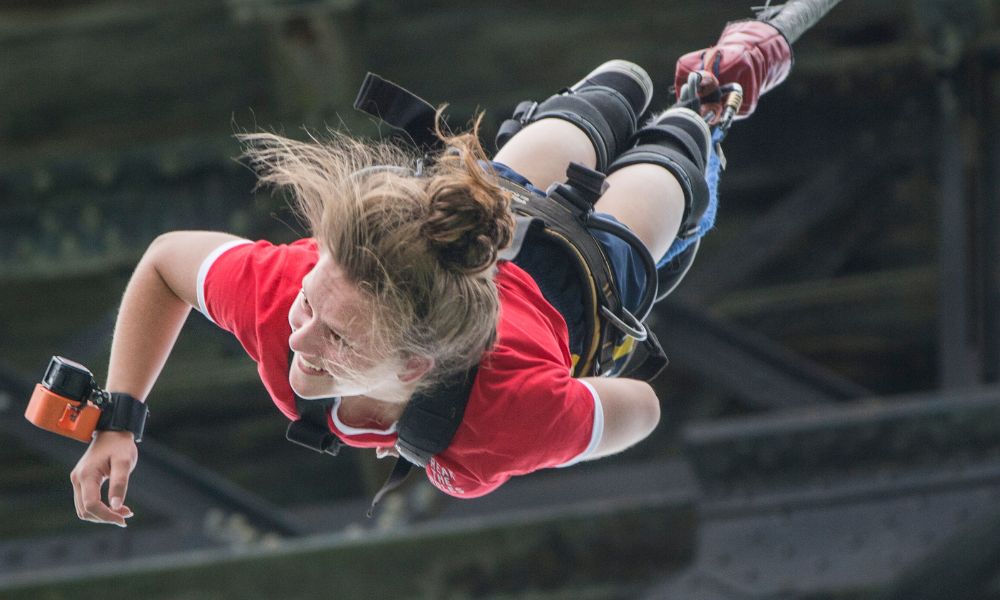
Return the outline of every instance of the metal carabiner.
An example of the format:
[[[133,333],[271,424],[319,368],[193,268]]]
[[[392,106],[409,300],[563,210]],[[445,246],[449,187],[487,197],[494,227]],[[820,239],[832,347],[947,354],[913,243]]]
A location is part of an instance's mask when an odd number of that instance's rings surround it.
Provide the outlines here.
[[[646,340],[648,336],[648,332],[644,324],[627,310],[623,308],[621,310],[624,316],[631,320],[631,324],[626,323],[616,315],[606,306],[601,306],[601,312],[613,326],[630,337],[634,338],[637,342],[642,342]]]

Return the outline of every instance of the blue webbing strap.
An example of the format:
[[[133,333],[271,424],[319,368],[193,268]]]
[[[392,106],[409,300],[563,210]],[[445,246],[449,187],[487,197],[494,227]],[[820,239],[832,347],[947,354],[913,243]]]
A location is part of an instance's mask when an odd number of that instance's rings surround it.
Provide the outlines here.
[[[676,238],[664,256],[657,264],[658,268],[664,266],[703,236],[714,226],[718,205],[718,190],[721,168],[721,162],[715,150],[717,144],[721,141],[725,134],[719,128],[713,134],[713,142],[709,155],[709,159],[705,175],[709,191],[709,203],[694,233],[685,238]]]

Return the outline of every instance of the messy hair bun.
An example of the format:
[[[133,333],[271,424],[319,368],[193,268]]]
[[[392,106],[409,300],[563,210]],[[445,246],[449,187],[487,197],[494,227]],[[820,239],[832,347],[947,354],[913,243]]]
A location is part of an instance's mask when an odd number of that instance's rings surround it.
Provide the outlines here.
[[[513,236],[514,222],[510,212],[509,195],[499,187],[482,166],[485,159],[474,130],[460,136],[442,137],[449,149],[432,169],[428,183],[429,211],[420,231],[444,268],[472,275],[484,271],[495,263],[499,251],[509,245]]]

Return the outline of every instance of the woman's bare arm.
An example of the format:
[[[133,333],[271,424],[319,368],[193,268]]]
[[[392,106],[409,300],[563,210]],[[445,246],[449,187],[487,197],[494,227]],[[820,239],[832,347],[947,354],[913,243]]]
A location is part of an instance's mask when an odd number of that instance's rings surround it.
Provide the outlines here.
[[[161,235],[150,246],[133,273],[122,300],[112,343],[107,389],[145,400],[159,374],[192,307],[197,305],[197,277],[199,268],[205,258],[222,244],[239,238],[226,233],[181,231]],[[76,510],[79,518],[100,523],[112,523],[123,527],[131,512],[124,502],[129,477],[137,462],[137,450],[131,432],[102,431],[96,434],[94,440],[71,473]],[[107,505],[101,499],[101,485],[110,479]]]
[[[124,295],[116,324],[110,359],[107,386],[110,390],[127,393],[142,400],[147,397],[171,350],[191,308],[197,306],[197,277],[199,268],[205,258],[221,244],[240,238],[226,233],[197,231],[178,231],[161,235],[152,242],[133,274]]]
[[[598,392],[603,410],[604,426],[602,437],[595,452],[590,458],[598,458],[620,452],[646,438],[657,426],[660,416],[660,406],[658,398],[650,385],[640,379],[598,378],[582,378]]]

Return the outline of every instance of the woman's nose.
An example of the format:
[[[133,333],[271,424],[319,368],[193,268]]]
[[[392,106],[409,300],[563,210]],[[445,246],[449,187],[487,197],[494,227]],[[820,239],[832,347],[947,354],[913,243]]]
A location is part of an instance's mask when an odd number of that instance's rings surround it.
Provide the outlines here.
[[[304,342],[303,335],[301,328],[297,328],[293,324],[292,331],[289,337],[289,346],[292,351],[299,353],[305,352],[303,345]]]
[[[316,344],[316,337],[313,333],[313,328],[308,319],[303,319],[300,315],[297,319],[293,313],[289,319],[291,329],[291,333],[289,337],[289,345],[290,349],[296,352],[315,356],[319,354]]]

